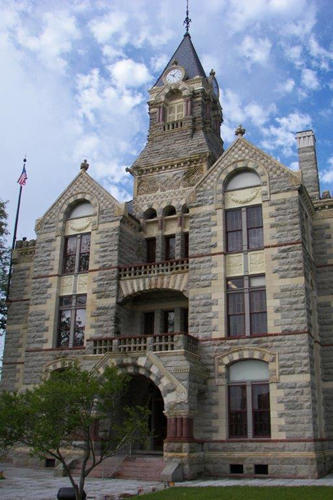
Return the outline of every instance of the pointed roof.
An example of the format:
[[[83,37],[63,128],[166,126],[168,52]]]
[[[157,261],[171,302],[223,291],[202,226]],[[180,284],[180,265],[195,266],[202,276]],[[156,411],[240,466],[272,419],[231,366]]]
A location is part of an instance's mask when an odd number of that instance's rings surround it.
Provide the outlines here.
[[[167,68],[171,67],[176,59],[178,64],[184,68],[186,72],[186,76],[190,79],[199,76],[206,77],[206,75],[196,51],[192,42],[191,37],[189,33],[185,33],[184,37],[178,47],[160,76],[154,86],[162,86],[164,83],[162,77]]]

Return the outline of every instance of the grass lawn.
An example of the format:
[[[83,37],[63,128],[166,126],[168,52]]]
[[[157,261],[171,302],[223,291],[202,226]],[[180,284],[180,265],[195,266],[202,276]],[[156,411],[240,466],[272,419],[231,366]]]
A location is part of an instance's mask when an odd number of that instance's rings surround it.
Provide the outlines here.
[[[158,492],[141,496],[140,499],[161,500],[185,500],[189,499],[202,500],[295,500],[333,500],[333,487],[320,486],[306,487],[259,487],[237,486],[235,487],[172,487],[163,491]]]

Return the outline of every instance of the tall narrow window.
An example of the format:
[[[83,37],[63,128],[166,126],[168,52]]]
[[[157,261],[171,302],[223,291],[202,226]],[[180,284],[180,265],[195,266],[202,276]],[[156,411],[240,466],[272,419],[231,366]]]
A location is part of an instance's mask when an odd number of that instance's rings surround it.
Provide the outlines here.
[[[228,322],[228,333],[230,337],[239,336],[245,335],[245,312],[244,289],[244,278],[235,278],[227,280],[227,300]]]
[[[245,207],[227,210],[225,219],[226,223],[226,247],[228,252],[240,252],[244,250],[249,250],[258,249],[263,247],[263,231],[262,206],[251,206],[249,207]]]
[[[149,335],[153,335],[154,333],[154,324],[155,316],[154,312],[147,312],[145,313],[144,314],[144,334]]]
[[[248,276],[232,278],[227,278],[227,320],[228,336],[234,337],[239,336],[259,335],[267,333],[267,312],[265,282],[265,276]]]
[[[229,367],[229,437],[234,438],[241,438],[270,437],[270,409],[268,375],[268,366],[265,362],[257,360],[246,360],[235,363]]]
[[[165,260],[171,260],[175,259],[175,235],[165,236]]]
[[[183,254],[184,258],[188,258],[189,254],[189,234],[188,232],[184,232],[183,235]]]
[[[64,251],[63,266],[63,273],[70,274],[78,272],[83,272],[88,271],[89,267],[90,245],[90,233],[86,233],[67,237],[65,239]]]
[[[156,261],[156,238],[147,238],[146,241],[146,260],[148,263],[152,263]]]
[[[60,297],[59,308],[59,318],[56,347],[73,347],[82,346],[84,342],[84,335],[86,320],[86,295],[74,295],[72,296],[66,296]]]

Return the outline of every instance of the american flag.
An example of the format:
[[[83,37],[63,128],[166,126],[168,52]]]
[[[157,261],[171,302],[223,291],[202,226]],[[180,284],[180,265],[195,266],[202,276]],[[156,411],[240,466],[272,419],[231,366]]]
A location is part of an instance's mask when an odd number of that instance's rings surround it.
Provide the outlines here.
[[[25,166],[24,164],[22,171],[22,172],[17,182],[21,185],[19,186],[24,186],[26,183],[28,176],[27,178],[26,168],[25,170]]]

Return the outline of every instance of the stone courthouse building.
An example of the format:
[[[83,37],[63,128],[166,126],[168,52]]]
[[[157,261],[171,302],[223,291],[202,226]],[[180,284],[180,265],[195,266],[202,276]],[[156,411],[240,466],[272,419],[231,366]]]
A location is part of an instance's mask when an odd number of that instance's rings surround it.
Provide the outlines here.
[[[324,474],[333,467],[333,200],[327,192],[320,196],[314,134],[311,130],[297,133],[299,171],[292,171],[245,139],[242,127],[237,128],[235,141],[225,151],[219,130],[223,119],[218,86],[213,70],[207,77],[187,31],[163,73],[149,92],[149,133],[147,143],[129,171],[134,179],[133,201],[121,204],[90,176],[85,160],[77,176],[36,224],[36,241],[17,241],[11,287],[2,386],[8,390],[21,390],[39,382],[47,372],[68,366],[76,359],[83,368],[101,371],[111,364],[131,375],[132,401],[150,406],[150,434],[143,452],[152,456],[149,468],[168,478],[237,475],[316,477]],[[130,459],[123,457],[119,470]]]

